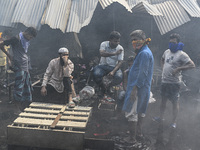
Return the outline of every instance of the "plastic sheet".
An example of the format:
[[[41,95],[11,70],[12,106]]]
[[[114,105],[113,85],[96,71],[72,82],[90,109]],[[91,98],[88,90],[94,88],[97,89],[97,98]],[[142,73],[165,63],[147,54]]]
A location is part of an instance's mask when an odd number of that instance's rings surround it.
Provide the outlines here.
[[[79,93],[80,99],[83,100],[90,99],[95,93],[95,91],[93,87],[89,86],[85,86]]]

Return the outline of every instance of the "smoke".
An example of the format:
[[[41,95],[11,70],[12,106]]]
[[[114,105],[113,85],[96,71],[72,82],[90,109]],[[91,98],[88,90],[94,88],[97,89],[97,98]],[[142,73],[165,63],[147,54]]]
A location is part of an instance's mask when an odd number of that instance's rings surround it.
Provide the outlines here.
[[[160,70],[160,59],[164,51],[168,49],[169,35],[175,32],[181,34],[181,40],[185,45],[183,51],[185,51],[195,63],[197,68],[183,72],[183,79],[188,87],[189,91],[182,93],[180,104],[181,104],[181,109],[179,114],[178,125],[180,126],[178,134],[181,144],[188,143],[192,149],[196,149],[200,146],[198,141],[195,139],[200,139],[199,134],[200,129],[199,124],[199,114],[200,110],[199,102],[200,72],[199,68],[200,60],[200,52],[199,48],[200,30],[199,26],[200,22],[199,18],[191,18],[191,21],[175,29],[164,35],[161,35],[153,19],[153,17],[146,14],[131,14],[122,6],[117,3],[115,3],[103,10],[99,3],[96,9],[90,24],[87,26],[82,28],[78,36],[80,41],[83,54],[83,62],[90,61],[93,57],[98,56],[99,58],[99,51],[100,43],[108,39],[110,32],[114,30],[119,31],[122,35],[120,44],[125,48],[125,60],[127,60],[128,56],[133,55],[133,50],[131,45],[130,36],[129,36],[132,31],[138,29],[142,29],[146,34],[146,36],[151,38],[152,40],[149,46],[154,56],[155,61],[154,70]],[[29,51],[30,58],[32,67],[44,73],[47,66],[51,59],[58,57],[58,53],[57,52],[60,47],[66,46],[70,52],[70,57],[76,57],[80,50],[80,46],[76,43],[71,33],[63,33],[59,30],[52,29],[47,25],[43,25],[36,38],[31,41],[31,45]],[[15,35],[22,31],[27,27],[20,25],[16,28],[12,28],[14,36]],[[159,93],[160,89],[160,83],[158,83],[152,92],[157,93],[157,102],[160,101]],[[152,115],[153,111],[150,106],[148,115]],[[159,110],[159,104],[152,109]],[[0,32],[7,28],[5,27],[0,27]],[[172,113],[165,113],[168,117]],[[185,138],[181,140],[180,136]],[[152,129],[152,126],[147,127]],[[171,105],[169,105],[170,109]]]

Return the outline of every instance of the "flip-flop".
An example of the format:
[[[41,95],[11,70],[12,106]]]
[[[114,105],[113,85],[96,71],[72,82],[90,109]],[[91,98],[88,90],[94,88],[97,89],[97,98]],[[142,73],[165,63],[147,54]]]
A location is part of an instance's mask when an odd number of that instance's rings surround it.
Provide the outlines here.
[[[73,101],[76,102],[80,102],[80,96],[79,95],[77,96],[72,98]]]
[[[75,104],[72,100],[70,103],[69,101],[69,105],[68,103],[69,108],[74,108],[75,106]]]

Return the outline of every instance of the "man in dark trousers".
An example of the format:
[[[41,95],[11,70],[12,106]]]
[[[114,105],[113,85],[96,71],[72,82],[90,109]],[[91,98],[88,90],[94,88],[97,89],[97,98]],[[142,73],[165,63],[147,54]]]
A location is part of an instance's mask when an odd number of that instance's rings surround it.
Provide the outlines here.
[[[157,121],[161,122],[160,121],[164,120],[164,113],[166,108],[166,104],[168,99],[172,102],[173,108],[173,115],[171,127],[176,129],[176,122],[177,116],[179,109],[179,104],[180,88],[180,84],[182,80],[181,77],[182,77],[181,72],[188,69],[196,67],[194,63],[190,58],[183,50],[184,45],[180,40],[180,35],[176,33],[174,33],[170,35],[169,44],[169,49],[166,50],[163,55],[161,59],[161,65],[163,69],[162,73],[162,77],[161,94],[162,99],[160,107],[160,116],[158,117],[153,118],[153,120]]]
[[[0,48],[8,57],[11,61],[13,70],[15,74],[15,80],[14,91],[13,96],[14,94],[14,100],[16,104],[21,111],[23,110],[25,106],[24,104],[27,104],[31,102],[32,100],[31,85],[31,81],[29,71],[29,65],[28,67],[29,62],[27,54],[30,43],[30,40],[35,37],[36,37],[37,33],[35,28],[31,27],[28,27],[24,32],[20,32],[18,35],[7,40],[1,42],[0,44]],[[10,45],[12,47],[13,55],[12,57],[4,48],[5,44],[6,46]]]
[[[135,51],[136,55],[131,68],[129,71],[128,78],[127,86],[123,108],[123,111],[125,111],[125,117],[127,118],[128,122],[128,128],[130,132],[130,136],[128,140],[128,142],[135,143],[136,141],[136,133],[138,138],[138,139],[143,137],[142,130],[142,124],[148,104],[150,96],[150,91],[153,72],[154,59],[151,51],[148,47],[148,43],[150,42],[150,38],[146,39],[146,36],[143,30],[135,30],[130,34],[133,47]]]
[[[75,107],[75,103],[73,102],[72,95],[72,90],[73,92],[72,85],[72,75],[71,75],[74,70],[74,66],[73,62],[69,59],[69,51],[67,48],[63,47],[58,50],[59,57],[52,59],[49,64],[44,75],[42,85],[41,91],[41,95],[46,97],[46,100],[48,100],[48,102],[58,103],[65,104],[67,101],[66,95],[67,96],[68,94],[68,106],[71,108]],[[56,95],[60,95],[60,99],[56,99],[55,96]]]

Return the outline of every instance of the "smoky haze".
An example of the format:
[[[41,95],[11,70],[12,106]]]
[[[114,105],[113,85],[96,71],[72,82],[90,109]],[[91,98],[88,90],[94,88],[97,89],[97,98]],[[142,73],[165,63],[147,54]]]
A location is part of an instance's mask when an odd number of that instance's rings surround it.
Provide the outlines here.
[[[78,35],[81,46],[77,43],[74,37],[73,33],[63,33],[58,29],[52,29],[47,25],[43,25],[38,34],[36,38],[32,40],[29,52],[30,57],[32,66],[40,69],[45,70],[49,61],[54,58],[59,56],[57,52],[60,47],[67,47],[70,51],[70,57],[75,58],[80,55],[80,52],[82,48],[83,58],[86,62],[92,58],[92,57],[99,56],[99,48],[102,41],[108,40],[110,32],[114,30],[119,31],[122,35],[120,44],[124,47],[125,51],[125,61],[129,55],[133,55],[133,51],[130,40],[129,35],[133,30],[137,29],[141,29],[145,31],[147,37],[150,37],[152,40],[149,46],[152,51],[154,55],[155,61],[155,70],[160,70],[160,59],[163,53],[168,47],[168,43],[170,34],[175,32],[181,34],[181,40],[185,45],[184,50],[191,58],[195,62],[197,69],[196,71],[186,71],[190,74],[191,78],[194,76],[196,81],[198,78],[198,69],[200,62],[200,51],[199,46],[200,34],[198,34],[200,31],[199,25],[200,19],[196,18],[191,18],[191,21],[171,31],[164,35],[161,35],[158,29],[152,16],[145,14],[130,13],[122,6],[117,3],[115,3],[103,10],[99,4],[98,4],[93,16],[89,25],[85,27],[83,27]],[[13,32],[13,36],[19,33],[19,31],[23,31],[26,27],[20,24],[19,24],[17,28],[11,28]],[[0,27],[1,31],[5,29],[11,29],[4,27]]]
[[[147,38],[150,37],[152,40],[149,46],[153,53],[155,61],[154,70],[159,71],[161,70],[160,63],[160,59],[163,53],[168,47],[169,37],[171,33],[179,33],[181,37],[181,41],[185,44],[183,51],[185,51],[195,63],[196,67],[197,68],[183,72],[183,78],[190,91],[183,93],[184,99],[181,103],[181,107],[184,112],[187,108],[187,115],[180,113],[181,118],[184,122],[191,121],[190,128],[193,128],[192,133],[200,129],[197,119],[200,119],[200,99],[199,95],[200,79],[199,80],[200,74],[199,68],[200,62],[200,26],[199,28],[200,19],[196,18],[191,18],[191,21],[163,35],[161,35],[152,16],[145,14],[132,14],[129,12],[122,6],[117,3],[115,3],[103,10],[99,4],[98,4],[91,21],[89,25],[85,27],[83,27],[78,35],[81,46],[81,48],[75,39],[73,33],[63,33],[59,30],[52,29],[47,25],[43,25],[36,38],[31,41],[29,52],[32,67],[37,69],[39,74],[44,72],[50,60],[59,56],[57,52],[60,47],[67,47],[70,52],[70,58],[75,61],[80,54],[82,48],[83,59],[87,64],[92,58],[99,55],[100,42],[107,40],[111,31],[115,30],[120,32],[122,37],[120,44],[125,48],[125,60],[127,60],[128,56],[133,55],[133,51],[129,37],[132,30],[141,29],[145,31]],[[191,133],[188,130],[186,133],[187,125],[178,124],[184,126],[179,130],[183,130],[184,136],[191,137],[190,141],[190,148],[196,149],[200,147],[200,143],[196,139],[192,139]],[[14,36],[20,31],[23,31],[26,27],[20,24],[17,28],[12,28]],[[159,82],[158,85],[154,85],[153,93],[159,91]],[[189,115],[197,118],[188,120]],[[2,32],[7,27],[0,27]]]

